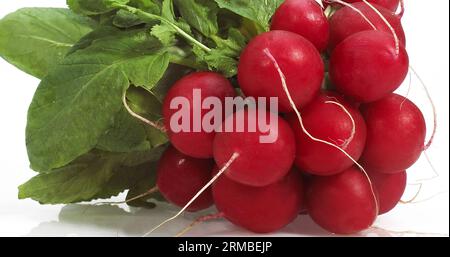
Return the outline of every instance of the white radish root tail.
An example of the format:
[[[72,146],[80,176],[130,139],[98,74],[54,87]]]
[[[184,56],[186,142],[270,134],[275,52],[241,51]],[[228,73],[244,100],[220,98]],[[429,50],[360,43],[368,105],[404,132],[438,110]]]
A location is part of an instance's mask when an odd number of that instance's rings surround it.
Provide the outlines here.
[[[408,74],[409,79],[407,91],[405,96],[404,99],[400,105],[400,110],[402,109],[404,104],[408,99],[408,97],[411,91],[412,81],[412,75],[410,71]]]
[[[409,67],[412,72],[413,72],[414,76],[418,79],[424,90],[431,105],[433,113],[433,121],[434,125],[433,126],[433,130],[432,134],[430,138],[425,145],[423,150],[425,151],[429,149],[433,142],[437,131],[438,122],[438,118],[437,109],[430,92],[424,81],[419,75],[414,68],[410,65]]]
[[[233,154],[227,162],[220,170],[203,188],[199,190],[193,198],[176,214],[168,219],[167,219],[161,223],[145,234],[142,236],[145,237],[149,235],[159,228],[171,221],[176,219],[177,218],[183,213],[184,213],[191,204],[207,189],[224,173],[239,156],[238,152]]]
[[[348,153],[340,147],[335,144],[331,143],[327,141],[316,138],[310,134],[303,124],[303,120],[300,112],[296,106],[289,91],[286,81],[286,78],[274,56],[271,54],[270,50],[266,48],[264,52],[273,63],[276,69],[279,74],[283,89],[290,103],[290,104],[297,116],[298,120],[303,132],[312,140],[335,148],[341,152],[355,164],[364,174],[368,180],[376,209],[377,214],[379,211],[379,206],[373,184],[368,174],[364,168]]]
[[[426,159],[434,174],[434,177],[418,180],[422,182],[423,182],[432,180],[438,178],[440,175],[437,171],[429,157],[426,151],[430,148],[434,141],[434,139],[436,135],[438,124],[438,117],[437,108],[434,102],[430,92],[424,81],[412,66],[410,64],[409,68],[410,70],[418,80],[426,94],[427,98],[429,101],[431,105],[433,113],[433,128],[432,133],[429,139],[425,144],[423,148],[423,153]]]
[[[327,3],[337,3],[345,6],[348,7],[359,14],[373,29],[373,30],[377,30],[376,26],[362,13],[362,11],[353,6],[353,5],[343,1],[339,0],[326,0]]]
[[[448,191],[442,191],[440,192],[439,192],[431,196],[424,199],[418,200],[414,199],[411,201],[405,202],[408,204],[418,204],[427,202],[439,196],[444,194],[448,194]]]
[[[433,180],[439,177],[440,177],[440,175],[437,171],[437,170],[434,166],[434,165],[430,159],[426,150],[424,150],[423,152],[423,156],[424,154],[426,160],[434,174],[431,178],[419,179],[418,182],[425,182]]]
[[[332,104],[336,105],[342,109],[346,114],[348,116],[352,123],[352,129],[351,134],[347,139],[343,140],[343,144],[340,147],[345,150],[348,146],[353,140],[355,136],[356,132],[356,124],[354,119],[348,110],[341,104],[336,101],[327,101],[324,103],[328,104]]]
[[[220,219],[224,217],[224,213],[221,212],[213,214],[203,216],[197,219],[181,231],[174,237],[180,237],[184,235],[192,229],[197,225],[201,223],[209,221],[214,220]]]
[[[409,200],[400,200],[400,203],[405,204],[413,203],[418,197],[419,196],[421,192],[423,187],[423,183],[419,183],[418,185],[419,187],[417,191],[413,197]]]
[[[146,124],[164,133],[167,132],[166,128],[141,116],[134,112],[127,103],[126,94],[125,92],[122,98],[122,101],[125,108],[130,115],[136,118]]]
[[[395,47],[397,56],[400,52],[400,42],[397,34],[392,26],[387,20],[381,13],[378,9],[377,9],[371,4],[365,0],[361,0],[372,9],[383,21],[390,30],[393,36],[395,41]]]

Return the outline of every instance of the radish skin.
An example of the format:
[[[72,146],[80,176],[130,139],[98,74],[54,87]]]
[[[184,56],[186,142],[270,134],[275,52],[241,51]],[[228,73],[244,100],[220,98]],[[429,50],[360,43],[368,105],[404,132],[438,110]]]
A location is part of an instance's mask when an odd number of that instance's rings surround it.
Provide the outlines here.
[[[408,74],[409,66],[409,58],[405,48],[400,43],[398,50],[394,39],[391,34],[378,31],[363,31],[349,37],[337,46],[333,52],[330,59],[330,77],[336,88],[340,92],[357,101],[366,103],[376,101],[386,97],[400,86]]]
[[[371,30],[375,30],[371,25],[375,26],[376,30],[392,34],[389,28],[376,12],[368,5],[362,2],[353,3],[353,7],[357,9],[361,14],[349,7],[344,7],[335,12],[329,21],[330,27],[330,41],[329,48],[331,53],[334,50],[336,46],[350,36],[362,31]],[[372,4],[386,19],[394,29],[401,43],[405,46],[406,44],[406,37],[402,26],[400,17],[399,17],[390,11],[376,4]],[[366,21],[362,15],[363,15],[369,20],[371,24]]]
[[[218,210],[224,214],[225,218],[236,225],[256,233],[268,233],[279,230],[294,220],[298,215],[302,207],[303,201],[303,184],[299,171],[293,170],[285,177],[279,181],[264,187],[253,187],[244,185],[237,183],[225,176],[220,177],[213,186],[213,193],[214,201]]]
[[[405,191],[407,183],[407,175],[406,171],[400,171],[393,174],[388,174],[382,173],[372,170],[367,171],[377,193],[379,204],[379,215],[385,214],[394,209],[396,205],[400,202],[403,195]]]
[[[315,137],[331,142],[339,146],[356,160],[359,159],[364,149],[366,138],[366,126],[363,118],[358,109],[354,108],[337,94],[330,92],[324,92],[318,97],[302,111],[302,116],[305,128]],[[332,175],[343,171],[354,165],[353,161],[336,148],[314,141],[304,133],[299,124],[298,119],[293,113],[288,116],[288,121],[292,128],[296,137],[297,151],[295,164],[299,169],[315,175]],[[341,104],[348,112],[348,114],[340,107],[334,104],[330,104],[329,101],[335,101]]]
[[[220,99],[224,103],[226,97],[234,97],[235,93],[234,89],[229,81],[224,77],[217,73],[209,72],[196,72],[184,77],[173,85],[165,97],[163,105],[163,113],[165,125],[170,140],[174,147],[181,152],[189,156],[196,158],[212,158],[213,154],[213,143],[215,132],[206,132],[203,128],[198,132],[194,132],[193,125],[193,117],[194,107],[199,103],[193,103],[193,93],[195,88],[201,90],[201,101],[206,98],[212,96]],[[189,100],[190,108],[190,132],[184,131],[176,132],[171,128],[170,124],[172,116],[179,110],[170,109],[171,101],[177,97],[184,97]],[[204,115],[210,111],[202,109],[199,119],[203,119]]]
[[[185,206],[194,195],[210,180],[212,170],[214,166],[213,160],[197,159],[185,155],[170,146],[164,153],[158,164],[157,173],[157,184],[159,191],[164,197],[168,201],[177,206],[181,207]],[[187,211],[193,212],[205,209],[213,205],[211,190],[209,189],[202,193],[189,207]]]
[[[370,0],[369,2],[383,7],[391,11],[392,12],[396,12],[399,6],[400,2],[400,0]],[[353,4],[356,4],[362,0],[342,0],[345,2]],[[335,2],[332,0],[323,0],[324,4],[323,2],[325,9],[328,5],[329,7],[329,2]],[[339,5],[339,3],[334,3],[335,5]]]
[[[397,10],[399,6],[399,0],[370,0],[371,3],[376,4],[385,8],[393,12],[397,11]],[[361,1],[359,0],[347,0],[347,2],[351,3],[355,3]]]
[[[303,107],[307,104],[318,94],[321,87],[324,76],[324,64],[319,53],[312,43],[303,37],[291,32],[274,30],[260,35],[254,38],[247,46],[241,54],[238,70],[238,80],[242,90],[246,96],[260,97],[279,97],[279,108],[280,112],[291,112],[293,109],[283,89],[278,72],[265,52],[269,51],[277,61],[286,78],[287,83],[294,102],[297,107]]]
[[[328,231],[338,234],[354,234],[369,228],[374,222],[378,214],[377,201],[374,197],[370,182],[367,177],[357,168],[353,167],[345,171],[336,175],[323,177],[319,176],[314,177],[308,186],[306,196],[307,208],[310,216],[316,223]]]
[[[272,18],[271,30],[280,30],[289,31],[300,35],[304,37],[314,44],[317,49],[321,52],[327,48],[329,36],[329,27],[328,20],[319,4],[314,0],[286,0],[277,10]]]
[[[409,168],[417,161],[423,151],[425,142],[426,132],[426,125],[425,120],[421,111],[414,103],[402,96],[395,94],[390,94],[389,96],[379,101],[362,106],[362,112],[367,124],[367,138],[366,147],[362,156],[361,161],[365,167],[384,173],[393,173],[400,172]]]
[[[240,183],[252,186],[266,186],[276,182],[283,178],[290,170],[293,164],[296,150],[295,139],[293,132],[285,120],[273,113],[267,111],[266,119],[277,123],[273,123],[270,127],[271,132],[276,136],[276,140],[272,143],[260,143],[261,136],[266,134],[258,125],[255,132],[249,132],[247,125],[242,133],[234,131],[230,132],[218,132],[214,140],[214,157],[218,166],[222,167],[235,152],[240,156],[233,162],[225,173],[231,179]],[[256,109],[249,109],[238,111],[226,119],[225,124],[231,121],[235,124],[239,117],[244,117],[244,124],[248,124],[250,116],[256,120],[261,119],[260,114]]]

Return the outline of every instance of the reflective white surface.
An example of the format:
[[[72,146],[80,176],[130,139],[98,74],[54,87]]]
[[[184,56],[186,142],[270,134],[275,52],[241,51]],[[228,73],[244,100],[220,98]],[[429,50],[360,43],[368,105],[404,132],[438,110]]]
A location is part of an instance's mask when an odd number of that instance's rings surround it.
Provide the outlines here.
[[[44,206],[30,200],[17,201],[17,186],[33,176],[34,172],[29,169],[24,136],[27,109],[39,81],[24,73],[0,59],[0,86],[1,90],[0,111],[1,122],[0,149],[0,236],[142,236],[157,224],[174,214],[179,209],[163,204],[153,210],[135,209],[126,211],[118,207],[78,205],[64,206]],[[449,181],[448,177],[449,165],[449,111],[449,74],[448,1],[436,0],[423,1],[417,0],[407,0],[406,4],[407,10],[403,20],[411,63],[427,83],[439,111],[439,127],[435,142],[428,153],[440,176],[436,179],[425,181],[417,201],[424,201],[416,204],[401,204],[392,212],[379,218],[373,228],[357,236],[437,236],[449,234]],[[242,230],[223,220],[216,220],[197,225],[186,236],[245,236],[254,234]],[[283,230],[271,235],[276,236],[330,236],[330,234],[319,228],[306,215],[299,218]],[[65,0],[21,0],[17,1],[0,1],[0,17],[21,7],[30,6],[42,6],[65,7]],[[214,209],[198,214],[187,214],[155,232],[153,236],[173,236],[202,214],[214,213]],[[421,87],[416,78],[412,78],[410,97],[424,112],[431,131],[432,117],[430,106]],[[410,184],[415,184],[419,180],[435,176],[426,160],[422,158],[415,166],[408,171]],[[410,199],[418,190],[418,185],[410,185],[403,199]],[[398,93],[406,94],[408,88],[408,79]]]
[[[22,208],[16,207],[12,215],[1,214],[2,222],[0,222],[1,227],[7,229],[0,232],[0,236],[22,235],[27,236],[104,236],[111,237],[134,236],[139,237],[144,235],[162,221],[173,215],[179,210],[166,204],[161,204],[155,209],[151,210],[141,209],[125,210],[117,206],[72,205],[56,207],[33,207],[29,204],[21,203]],[[352,236],[444,236],[448,235],[448,225],[437,222],[441,215],[432,213],[424,206],[399,206],[394,212],[381,217],[371,229]],[[299,216],[295,221],[280,231],[266,235],[256,235],[236,227],[224,220],[213,220],[198,224],[184,236],[315,236],[335,236],[318,227],[308,216]],[[213,209],[201,213],[187,214],[152,233],[151,236],[175,236],[197,218],[205,214],[214,213]],[[436,203],[446,199],[436,199]]]

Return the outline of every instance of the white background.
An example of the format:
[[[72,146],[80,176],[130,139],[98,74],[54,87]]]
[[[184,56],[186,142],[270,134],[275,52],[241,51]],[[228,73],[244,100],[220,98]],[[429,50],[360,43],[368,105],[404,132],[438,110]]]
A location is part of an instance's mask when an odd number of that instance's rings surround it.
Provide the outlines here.
[[[33,176],[34,172],[29,169],[24,136],[27,109],[39,81],[24,73],[0,59],[0,116],[2,120],[0,138],[0,236],[140,236],[153,226],[176,211],[173,207],[162,206],[154,210],[133,210],[130,214],[116,207],[91,207],[83,205],[63,206],[43,206],[31,200],[17,200],[17,186]],[[440,177],[426,181],[417,200],[427,200],[416,204],[402,204],[389,214],[380,217],[373,228],[361,234],[361,236],[394,236],[415,235],[420,236],[449,235],[449,180],[448,176],[449,166],[449,72],[449,13],[449,1],[441,0],[406,0],[406,11],[403,21],[407,37],[407,44],[412,66],[418,71],[430,90],[438,110],[439,126],[435,141],[428,154]],[[193,229],[188,235],[252,235],[220,220],[202,224]],[[0,4],[0,18],[21,7],[65,7],[65,0],[22,0],[8,1],[2,0]],[[274,235],[310,236],[330,235],[315,226],[307,217],[300,217],[294,223]],[[410,185],[404,198],[408,200],[419,188],[413,184],[418,180],[433,177],[434,173],[423,157],[409,172],[409,181]],[[410,97],[424,112],[431,131],[432,121],[432,112],[424,92],[417,79],[412,77]],[[188,214],[160,230],[156,235],[173,235],[199,215]],[[398,92],[405,94],[408,88],[408,79]]]

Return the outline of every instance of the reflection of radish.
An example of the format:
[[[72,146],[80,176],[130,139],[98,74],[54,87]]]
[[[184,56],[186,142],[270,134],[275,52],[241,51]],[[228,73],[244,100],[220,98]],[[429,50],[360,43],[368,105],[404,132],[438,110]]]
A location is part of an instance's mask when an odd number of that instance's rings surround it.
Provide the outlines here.
[[[217,132],[214,142],[214,157],[219,167],[224,166],[229,160],[234,153],[239,155],[225,173],[228,177],[240,183],[255,186],[265,186],[275,182],[283,178],[290,170],[294,161],[295,155],[295,140],[293,132],[286,121],[271,112],[267,112],[265,119],[268,125],[266,133],[257,123],[255,132],[251,132],[248,128],[249,120],[255,122],[264,120],[260,113],[253,109],[247,110],[240,110],[225,120],[225,124],[240,124],[236,122],[242,118],[245,126],[243,132]],[[274,141],[269,143],[261,143],[262,136],[269,135],[270,133],[273,137]]]
[[[170,90],[165,98],[163,105],[163,112],[165,123],[171,143],[180,151],[187,155],[197,158],[212,158],[212,146],[215,132],[206,132],[202,126],[201,121],[203,116],[210,111],[202,109],[200,116],[200,124],[193,124],[194,109],[201,108],[202,101],[206,98],[212,96],[219,98],[224,103],[226,97],[233,97],[235,92],[229,81],[217,73],[207,72],[199,72],[188,75],[177,82]],[[189,100],[190,114],[190,132],[174,132],[170,125],[171,119],[178,109],[170,109],[171,101],[177,97],[184,97]],[[193,103],[193,95],[194,89],[201,89],[201,98],[199,103]],[[201,132],[194,132],[194,125],[199,126]]]
[[[309,182],[306,198],[308,211],[313,220],[319,225],[328,231],[339,234],[350,234],[359,232],[368,228],[373,224],[378,214],[377,202],[375,194],[367,177],[358,169],[353,167],[345,171],[336,175],[324,177],[315,177]]]
[[[195,159],[187,156],[181,153],[171,146],[165,152],[159,162],[157,173],[157,185],[159,190],[165,199],[178,206],[182,207],[210,180],[211,174],[214,164],[212,160]],[[210,207],[213,203],[211,192],[211,190],[207,190],[200,195],[190,206],[187,210],[190,211],[198,211]]]
[[[406,51],[402,44],[397,44],[393,36],[384,32],[374,31],[363,31],[349,37],[336,47],[331,56],[330,63],[330,76],[338,91],[361,102],[370,102],[375,101],[387,96],[398,88],[404,80],[408,72],[409,66],[409,59]]]
[[[368,173],[375,189],[377,192],[379,203],[379,215],[384,214],[390,211],[398,204],[402,197],[406,188],[407,179],[407,175],[406,171],[401,171],[394,174],[385,174],[372,170],[368,170]]]
[[[293,32],[304,37],[314,44],[319,51],[323,51],[327,48],[329,35],[329,29],[328,20],[319,4],[313,0],[286,0],[276,11],[272,19],[271,30],[281,30]]]
[[[362,162],[369,168],[379,172],[390,173],[406,170],[416,162],[423,151],[426,133],[426,126],[424,118],[421,112],[416,105],[404,97],[396,94],[391,95],[379,101],[362,106],[362,111],[367,124],[367,141],[365,150],[362,157]]]
[[[212,190],[215,203],[219,211],[223,212],[225,218],[237,225],[254,232],[261,233],[267,233],[275,231],[287,225],[298,216],[303,202],[303,185],[299,171],[293,170],[286,177],[279,181],[270,185],[263,187],[253,187],[240,184],[231,180],[226,176],[220,177],[214,185]]]
[[[317,98],[302,111],[302,115],[305,128],[312,135],[323,140],[328,141],[341,147],[356,160],[358,160],[364,149],[366,138],[366,126],[364,120],[359,111],[343,100],[338,94],[327,92]],[[330,175],[338,173],[354,165],[353,161],[336,148],[314,141],[303,132],[295,115],[290,115],[288,120],[292,127],[296,136],[297,148],[297,153],[296,164],[299,169],[317,175]]]
[[[335,12],[330,19],[330,44],[329,49],[333,50],[337,45],[348,37],[359,32],[369,30],[374,30],[371,24],[379,31],[391,33],[390,29],[375,11],[368,5],[362,2],[359,2],[352,5],[362,13],[360,13],[349,7],[344,7]],[[394,14],[390,11],[380,6],[372,5],[383,15],[394,29],[400,41],[404,46],[406,41],[400,18],[400,17]],[[368,21],[364,19],[363,14],[368,20]]]
[[[282,87],[279,75],[277,70],[270,59],[265,52],[269,51],[278,62],[281,69],[286,77],[287,84],[291,93],[293,100],[297,107],[303,107],[312,100],[319,91],[324,77],[324,65],[319,53],[315,47],[307,40],[303,37],[292,32],[280,31],[272,31],[260,35],[256,37],[250,42],[241,55],[238,72],[238,77],[239,83],[243,91],[247,96],[262,97],[279,97],[279,108],[281,112],[291,112],[292,108]]]

